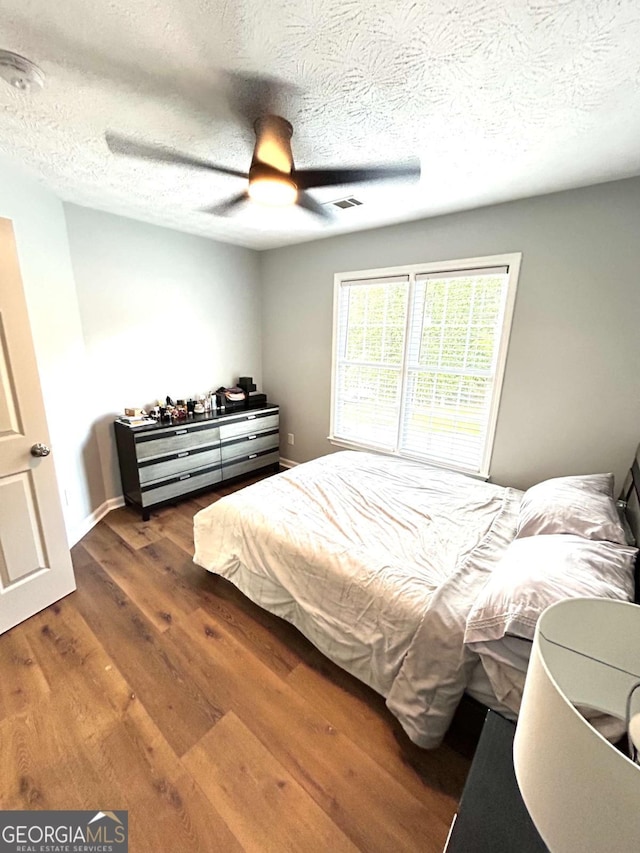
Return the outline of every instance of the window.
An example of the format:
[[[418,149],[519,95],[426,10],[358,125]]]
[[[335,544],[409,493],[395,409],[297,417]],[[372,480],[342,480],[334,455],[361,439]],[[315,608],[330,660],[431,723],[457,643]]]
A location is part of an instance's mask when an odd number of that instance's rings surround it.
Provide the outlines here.
[[[366,448],[424,460],[484,477],[488,474],[521,255],[511,255],[336,275],[334,303],[334,349],[332,385],[331,441],[343,445]]]

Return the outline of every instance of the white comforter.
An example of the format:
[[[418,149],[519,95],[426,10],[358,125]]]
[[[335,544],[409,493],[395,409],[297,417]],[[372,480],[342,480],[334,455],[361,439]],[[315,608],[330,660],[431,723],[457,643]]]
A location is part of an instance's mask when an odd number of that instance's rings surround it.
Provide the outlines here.
[[[521,493],[409,461],[349,450],[317,459],[227,496],[195,515],[195,563],[231,580],[252,600],[296,625],[326,656],[386,697],[387,704],[414,743],[429,748],[439,745],[479,658],[463,646],[466,618],[477,593],[513,536]]]

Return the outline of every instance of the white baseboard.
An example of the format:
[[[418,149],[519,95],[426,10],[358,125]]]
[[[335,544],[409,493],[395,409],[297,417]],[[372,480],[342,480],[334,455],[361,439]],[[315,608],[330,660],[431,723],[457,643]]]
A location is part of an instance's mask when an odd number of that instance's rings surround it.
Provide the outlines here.
[[[291,468],[297,466],[299,463],[292,460],[287,459],[280,457],[279,462],[280,465],[285,468]]]
[[[71,547],[81,540],[94,526],[112,510],[121,507],[125,505],[124,497],[117,497],[106,501],[80,523],[75,526],[72,530],[67,532],[69,543],[69,547]]]

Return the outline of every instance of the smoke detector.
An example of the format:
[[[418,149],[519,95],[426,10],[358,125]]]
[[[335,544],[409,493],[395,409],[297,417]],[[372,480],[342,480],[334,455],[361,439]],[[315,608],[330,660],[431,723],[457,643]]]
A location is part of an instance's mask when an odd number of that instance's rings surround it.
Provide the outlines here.
[[[42,88],[45,81],[45,74],[41,69],[28,59],[10,51],[0,49],[0,77],[14,88],[26,93]]]

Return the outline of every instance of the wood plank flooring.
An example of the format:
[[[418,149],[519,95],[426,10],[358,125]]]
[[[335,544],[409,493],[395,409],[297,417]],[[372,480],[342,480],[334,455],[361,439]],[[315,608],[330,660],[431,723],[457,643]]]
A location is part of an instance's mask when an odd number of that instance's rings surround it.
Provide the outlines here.
[[[441,851],[467,773],[481,715],[462,717],[441,749],[426,752],[411,744],[378,695],[330,663],[292,627],[250,603],[233,585],[193,565],[193,514],[232,489],[227,487],[158,511],[145,524],[132,508],[113,511],[72,549],[78,588],[73,594],[0,637],[0,808],[129,809],[130,849],[133,853],[197,851],[295,851],[299,853]]]

